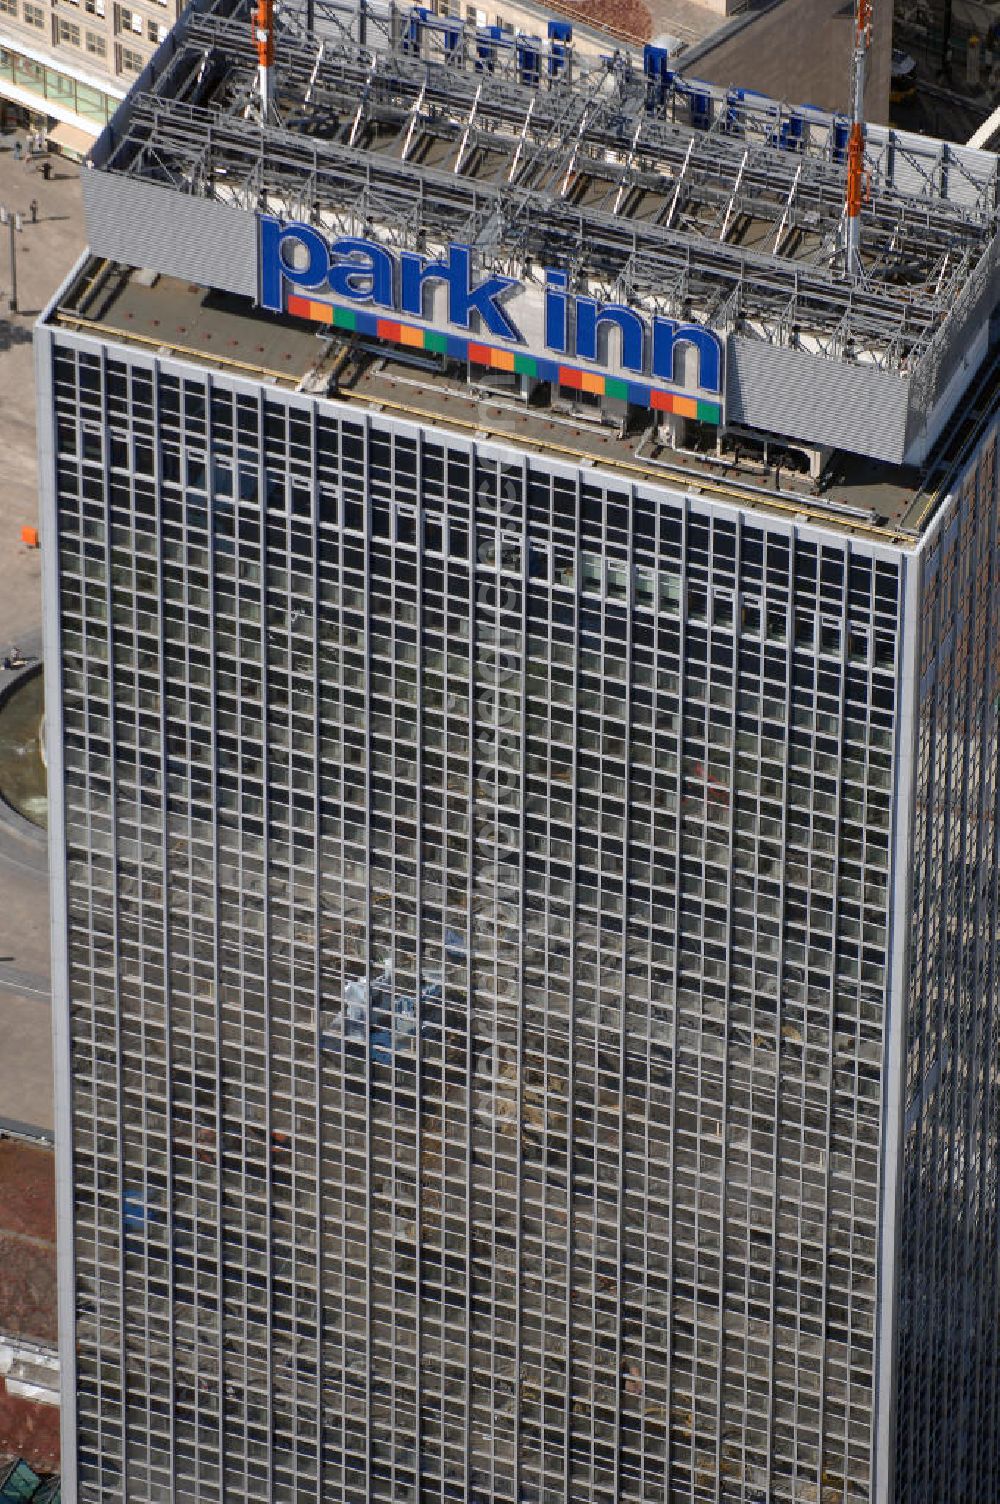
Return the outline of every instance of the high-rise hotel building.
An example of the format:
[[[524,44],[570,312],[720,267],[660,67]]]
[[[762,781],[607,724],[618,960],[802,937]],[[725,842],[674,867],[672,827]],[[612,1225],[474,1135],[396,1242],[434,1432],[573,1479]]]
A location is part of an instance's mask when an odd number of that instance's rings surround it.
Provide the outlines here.
[[[262,124],[245,11],[224,1],[189,8],[97,145],[84,179],[90,247],[38,323],[54,904],[64,1476],[68,1504],[437,1504],[987,1504],[999,1496],[997,1246],[997,780],[1000,581],[996,450],[997,158],[872,127],[860,280],[847,277],[840,238],[845,122],[685,80],[653,49],[644,68],[580,62],[561,23],[539,41],[398,11],[390,24],[318,7],[312,32],[287,6],[277,43],[273,114]]]

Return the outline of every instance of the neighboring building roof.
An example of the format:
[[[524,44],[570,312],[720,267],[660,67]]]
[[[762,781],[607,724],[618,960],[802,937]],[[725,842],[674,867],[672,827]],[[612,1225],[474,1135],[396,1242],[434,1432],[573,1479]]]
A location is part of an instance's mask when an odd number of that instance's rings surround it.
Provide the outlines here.
[[[788,99],[809,102],[824,109],[842,113],[850,110],[852,57],[855,33],[853,4],[844,0],[776,0],[756,11],[745,10],[682,56],[679,63],[687,72],[721,85],[737,83]],[[865,99],[866,118],[881,124],[889,123],[892,21],[892,5],[881,4],[874,7]]]
[[[581,21],[618,34],[624,39],[645,41],[651,38],[653,27],[651,7],[640,0],[580,0],[579,4],[569,5],[564,3],[546,7],[560,14],[572,14]],[[657,9],[662,9],[662,4]]]
[[[9,1139],[0,1139],[0,1331],[50,1344],[57,1342],[55,1245],[56,1241],[54,1161],[51,1151]]]
[[[670,40],[674,62],[689,74],[720,85],[740,84],[789,101],[807,100],[821,108],[844,112],[849,108],[854,37],[854,6],[841,0],[770,0],[751,6],[740,0],[718,0],[708,4],[692,0],[496,0],[494,10],[516,24],[520,11],[570,18],[578,28],[589,28],[615,45],[638,49],[646,43]],[[889,122],[892,24],[892,5],[874,7],[865,108],[870,121]]]
[[[8,1394],[5,1382],[0,1378],[0,1478],[6,1465],[5,1459],[23,1458],[39,1474],[46,1475],[58,1471],[60,1464],[60,1409],[51,1405]],[[0,1490],[0,1504],[9,1497]],[[35,1499],[35,1494],[13,1496]]]
[[[0,1334],[34,1339],[37,1343],[54,1346],[57,1340],[54,1159],[51,1151],[7,1138],[0,1138]],[[0,1479],[8,1461],[21,1457],[36,1470],[48,1474],[58,1469],[60,1412],[56,1406],[7,1391],[7,1380],[0,1376]],[[14,1498],[35,1500],[37,1494],[13,1494]],[[0,1502],[8,1497],[0,1489]]]

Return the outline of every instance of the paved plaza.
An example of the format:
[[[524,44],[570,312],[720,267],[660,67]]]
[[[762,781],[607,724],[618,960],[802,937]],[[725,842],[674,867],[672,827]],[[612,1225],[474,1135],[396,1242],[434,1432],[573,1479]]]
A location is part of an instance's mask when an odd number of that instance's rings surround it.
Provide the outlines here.
[[[53,156],[50,180],[44,180],[37,162],[28,167],[13,157],[14,133],[0,135],[0,206],[22,215],[22,229],[15,233],[18,312],[10,311],[11,276],[8,227],[0,222],[0,494],[0,662],[14,643],[30,658],[41,653],[41,552],[21,543],[22,526],[37,527],[37,474],[32,327],[38,314],[82,250],[84,238],[78,167]],[[47,1130],[52,1129],[48,904],[44,839],[26,832],[21,821],[0,820],[0,1038],[0,1118]],[[31,200],[36,201],[36,223],[31,218]],[[0,669],[0,695],[7,675]]]
[[[78,167],[53,157],[50,178],[13,156],[14,134],[0,135],[0,207],[21,215],[22,228],[16,231],[17,312],[11,310],[10,232],[0,223],[0,664],[15,644],[30,665],[41,655],[41,551],[22,542],[22,527],[37,527],[37,471],[32,326],[42,308],[80,253],[84,238]],[[53,1108],[47,865],[44,834],[2,805],[0,815],[0,1133],[52,1134]],[[0,1332],[48,1345],[55,1343],[55,1202],[51,1151],[0,1136]],[[19,1454],[44,1473],[58,1466],[58,1408],[11,1394],[0,1378],[0,1457]],[[14,672],[0,668],[0,716],[3,695],[12,688]]]

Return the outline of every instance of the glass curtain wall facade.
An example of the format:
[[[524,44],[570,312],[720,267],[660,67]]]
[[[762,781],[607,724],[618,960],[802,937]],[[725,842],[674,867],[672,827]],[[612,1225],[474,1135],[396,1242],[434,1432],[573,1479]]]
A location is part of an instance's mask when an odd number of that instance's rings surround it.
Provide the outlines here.
[[[75,1427],[80,1501],[401,1500],[868,1504],[872,1497],[893,808],[903,573],[901,557],[875,545],[610,477],[42,330],[41,372],[53,405],[50,612],[59,632],[48,663],[66,801],[54,848],[66,859],[66,1081],[72,1080],[72,1242],[67,1311],[76,1357]]]
[[[1000,581],[998,577],[997,425],[992,426],[955,492],[955,501],[926,547],[923,563],[914,855],[912,985],[907,1035],[901,1279],[898,1496],[901,1504],[967,1504],[996,1497],[1000,1488],[997,1436],[1000,1318],[997,1273],[997,1149],[1000,1130],[998,971],[997,759],[1000,734]]]

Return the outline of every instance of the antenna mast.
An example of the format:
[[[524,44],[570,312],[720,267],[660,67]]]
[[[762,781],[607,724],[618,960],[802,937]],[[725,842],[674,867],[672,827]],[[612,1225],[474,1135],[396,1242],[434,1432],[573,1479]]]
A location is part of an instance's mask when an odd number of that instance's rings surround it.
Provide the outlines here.
[[[852,62],[852,121],[847,147],[846,222],[846,272],[849,277],[859,279],[863,271],[860,252],[861,236],[860,218],[862,203],[867,196],[864,162],[865,133],[864,99],[871,35],[873,0],[855,0],[855,35]]]
[[[274,118],[273,91],[274,30],[273,0],[256,0],[252,19],[253,37],[259,61],[259,91],[261,120],[266,123]]]

